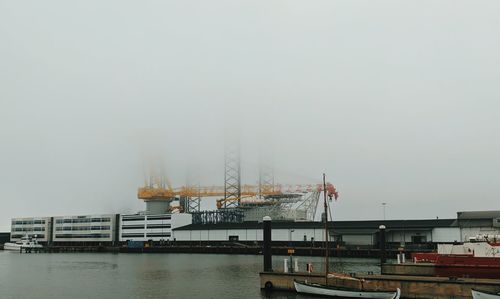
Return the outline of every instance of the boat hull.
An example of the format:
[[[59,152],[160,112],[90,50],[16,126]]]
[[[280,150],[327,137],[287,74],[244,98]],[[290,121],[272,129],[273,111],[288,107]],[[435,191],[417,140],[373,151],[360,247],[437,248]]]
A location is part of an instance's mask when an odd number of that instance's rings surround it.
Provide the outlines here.
[[[496,257],[476,257],[472,255],[445,255],[434,253],[415,253],[411,255],[416,261],[418,263],[424,262],[425,263],[431,263],[435,265],[434,275],[440,277],[453,277],[476,278],[480,278],[495,279],[500,277],[500,258]]]
[[[488,292],[480,291],[473,289],[471,290],[473,299],[500,299],[500,293],[492,293]]]
[[[400,293],[399,289],[395,292],[389,292],[367,291],[361,291],[352,289],[344,289],[327,286],[325,286],[318,284],[305,283],[294,281],[294,285],[297,292],[301,293],[332,297],[353,298],[362,298],[385,299],[399,299]]]
[[[24,245],[13,243],[5,243],[4,246],[4,250],[15,251],[19,252],[22,249],[28,248],[29,249],[36,249],[43,248],[43,246],[38,244],[32,245]]]
[[[20,251],[21,247],[21,245],[13,243],[5,243],[4,246],[4,250],[15,251]]]

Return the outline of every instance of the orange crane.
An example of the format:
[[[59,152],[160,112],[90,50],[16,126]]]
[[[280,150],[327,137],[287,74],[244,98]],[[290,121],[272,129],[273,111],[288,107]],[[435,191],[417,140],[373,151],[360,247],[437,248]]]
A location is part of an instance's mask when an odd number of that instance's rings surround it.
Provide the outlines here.
[[[174,200],[178,198],[190,198],[197,197],[201,198],[206,197],[215,197],[224,196],[225,194],[224,186],[185,186],[177,188],[173,188],[168,184],[160,184],[153,186],[146,186],[138,189],[138,198],[146,201],[157,200]],[[258,185],[252,185],[246,184],[241,186],[241,198],[255,197],[259,195],[266,196],[276,196],[293,193],[304,193],[318,191],[323,192],[323,184],[307,184],[285,185],[278,184],[271,188],[262,188]],[[327,183],[326,187],[328,194],[338,198],[338,193],[333,184]],[[222,208],[226,200],[222,199],[217,201],[217,207]],[[252,201],[253,204],[257,203],[256,201]],[[239,199],[231,199],[235,201]]]

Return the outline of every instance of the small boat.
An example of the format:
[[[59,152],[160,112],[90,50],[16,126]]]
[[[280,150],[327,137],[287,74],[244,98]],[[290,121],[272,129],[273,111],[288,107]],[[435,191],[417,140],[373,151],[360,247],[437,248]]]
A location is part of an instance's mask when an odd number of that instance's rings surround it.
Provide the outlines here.
[[[471,289],[471,291],[473,299],[500,299],[500,293],[491,292],[485,291],[480,291],[475,289]]]
[[[314,283],[294,281],[295,288],[298,293],[303,293],[310,294],[333,297],[352,298],[361,298],[384,299],[399,299],[401,291],[398,287],[395,292],[374,291],[370,291],[355,289],[345,288],[330,286]]]
[[[18,252],[22,250],[23,249],[34,249],[43,248],[42,244],[41,246],[38,242],[36,238],[27,237],[26,235],[26,237],[22,237],[21,240],[16,242],[17,243],[8,242],[4,244],[4,250],[18,251]]]
[[[329,273],[329,255],[328,238],[329,234],[327,220],[328,222],[328,208],[327,195],[331,200],[333,196],[337,199],[338,194],[333,186],[329,189],[327,188],[325,174],[323,174],[323,183],[324,211],[325,215],[324,219],[325,241],[325,284],[312,283],[305,281],[303,282],[294,280],[294,284],[295,290],[299,293],[332,297],[353,298],[391,299],[399,299],[401,292],[399,288],[393,291],[378,291],[364,290],[361,288],[347,288],[339,286],[332,286],[328,285],[328,278],[333,277],[345,279],[356,279],[340,273]]]

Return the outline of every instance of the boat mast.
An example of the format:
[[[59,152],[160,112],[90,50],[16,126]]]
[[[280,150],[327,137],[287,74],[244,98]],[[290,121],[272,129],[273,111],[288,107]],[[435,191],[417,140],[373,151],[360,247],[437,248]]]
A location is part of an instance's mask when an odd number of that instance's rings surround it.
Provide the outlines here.
[[[329,238],[328,227],[328,213],[326,187],[326,180],[324,172],[323,174],[323,179],[324,207],[325,219],[324,217],[325,235],[325,285],[328,285],[329,259],[329,247],[328,242]]]

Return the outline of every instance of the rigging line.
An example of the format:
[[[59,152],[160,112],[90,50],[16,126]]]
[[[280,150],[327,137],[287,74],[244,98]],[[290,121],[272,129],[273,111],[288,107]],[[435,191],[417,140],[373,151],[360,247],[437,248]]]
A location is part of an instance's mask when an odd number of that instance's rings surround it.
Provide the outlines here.
[[[340,255],[338,255],[337,254],[338,262],[336,267],[341,271],[339,272],[345,272],[344,270],[344,266],[341,259]],[[331,208],[332,204],[333,206],[333,201],[331,205],[329,200],[328,202],[327,200],[327,205],[328,207],[330,220],[332,223],[333,225],[333,214]],[[336,243],[337,251],[339,245]],[[337,242],[335,239],[334,238],[334,242]],[[331,231],[333,232],[333,227]],[[338,254],[338,252],[336,253]]]

